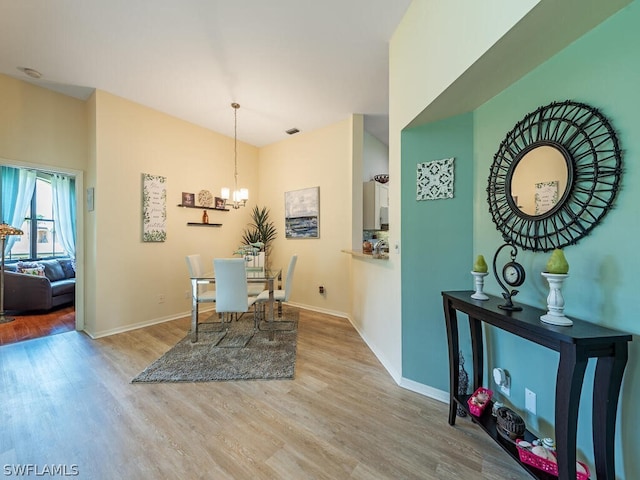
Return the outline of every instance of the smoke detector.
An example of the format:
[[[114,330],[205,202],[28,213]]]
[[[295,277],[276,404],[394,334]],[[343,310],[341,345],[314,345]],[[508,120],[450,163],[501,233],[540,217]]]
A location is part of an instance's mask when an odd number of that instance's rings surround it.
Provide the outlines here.
[[[38,71],[34,69],[26,67],[18,67],[18,70],[22,72],[26,75],[32,78],[36,79],[40,79],[43,75]]]

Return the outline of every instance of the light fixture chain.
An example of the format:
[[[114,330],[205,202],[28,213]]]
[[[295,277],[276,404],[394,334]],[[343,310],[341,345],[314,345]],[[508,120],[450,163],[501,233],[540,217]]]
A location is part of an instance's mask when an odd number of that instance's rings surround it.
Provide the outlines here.
[[[235,169],[234,174],[234,191],[238,191],[237,184],[238,173],[237,162],[237,110],[239,107],[238,103],[233,105],[234,109],[234,165]]]
[[[228,188],[223,188],[221,193],[223,198],[227,200],[231,198],[231,205],[234,209],[238,209],[241,206],[245,206],[248,198],[248,189],[238,189],[238,164],[237,160],[238,154],[237,129],[237,111],[240,107],[239,103],[234,102],[230,104],[234,111],[234,187],[231,196]]]

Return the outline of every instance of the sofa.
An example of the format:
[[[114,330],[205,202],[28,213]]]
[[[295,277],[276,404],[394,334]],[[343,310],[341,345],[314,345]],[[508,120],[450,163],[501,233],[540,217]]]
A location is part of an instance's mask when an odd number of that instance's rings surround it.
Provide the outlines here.
[[[44,311],[68,304],[72,304],[75,300],[75,292],[76,282],[74,261],[69,258],[61,258],[22,262],[10,262],[5,264],[5,274],[4,309],[10,311]]]

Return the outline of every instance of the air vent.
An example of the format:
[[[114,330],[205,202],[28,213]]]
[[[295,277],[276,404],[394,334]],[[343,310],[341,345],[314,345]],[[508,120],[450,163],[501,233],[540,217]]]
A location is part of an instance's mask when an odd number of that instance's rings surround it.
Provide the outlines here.
[[[292,135],[298,133],[299,133],[300,130],[296,128],[292,128],[287,130],[286,131],[287,134]]]

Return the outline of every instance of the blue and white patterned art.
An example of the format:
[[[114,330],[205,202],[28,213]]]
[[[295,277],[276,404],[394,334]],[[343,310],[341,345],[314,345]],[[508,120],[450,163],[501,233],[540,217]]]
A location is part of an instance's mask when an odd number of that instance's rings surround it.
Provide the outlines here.
[[[432,200],[446,198],[453,198],[454,186],[454,158],[439,160],[421,163],[417,165],[417,200]]]

